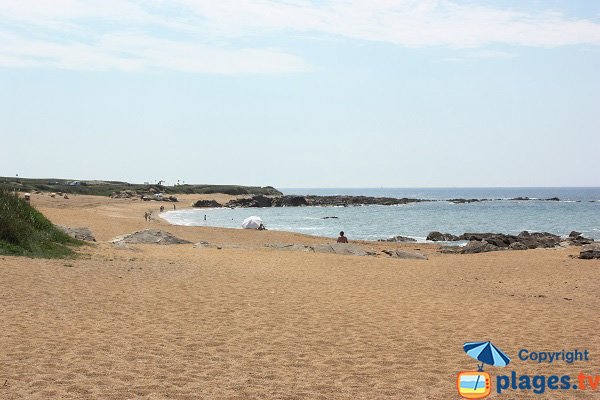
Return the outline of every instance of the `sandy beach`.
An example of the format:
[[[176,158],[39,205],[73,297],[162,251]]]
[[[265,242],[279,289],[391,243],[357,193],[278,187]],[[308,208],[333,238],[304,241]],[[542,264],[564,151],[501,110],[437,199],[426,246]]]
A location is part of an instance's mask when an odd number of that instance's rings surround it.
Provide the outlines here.
[[[267,244],[320,244],[333,240],[284,232],[173,226],[158,217],[158,206],[172,204],[74,195],[69,200],[34,194],[31,202],[54,223],[74,227],[89,227],[98,241],[78,250],[80,257],[73,260],[47,260],[2,256],[0,262],[0,399],[167,399],[456,399],[456,376],[459,371],[476,369],[476,362],[462,351],[463,342],[491,340],[513,358],[514,369],[521,374],[600,374],[599,260],[577,260],[578,247],[497,252],[471,255],[441,254],[435,244],[358,242],[363,249],[381,250],[399,248],[424,253],[429,260],[412,260],[313,253],[272,249]],[[220,248],[197,248],[190,244],[164,246],[135,244],[118,246],[108,242],[115,237],[148,228],[161,229],[194,243],[205,241]],[[519,361],[516,353],[523,348],[539,351],[589,349],[589,362],[542,364]],[[556,398],[553,393],[513,392],[492,398]],[[188,195],[176,206],[180,209],[201,198],[227,200],[229,195]],[[595,393],[571,391],[560,393],[560,398],[593,398]],[[151,208],[155,218],[147,223],[142,215]],[[489,367],[491,374],[503,372]]]

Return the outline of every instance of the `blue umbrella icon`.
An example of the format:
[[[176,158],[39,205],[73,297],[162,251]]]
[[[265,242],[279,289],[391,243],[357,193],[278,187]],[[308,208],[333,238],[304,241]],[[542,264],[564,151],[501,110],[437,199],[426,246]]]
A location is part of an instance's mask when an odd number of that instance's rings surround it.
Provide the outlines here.
[[[483,365],[486,364],[494,366],[503,367],[510,363],[510,358],[489,341],[485,342],[468,342],[464,344],[464,351],[471,357],[476,359],[482,363],[478,368],[481,372],[483,369]]]
[[[509,357],[496,347],[489,341],[485,342],[466,342],[463,347],[465,352],[470,356],[481,362],[481,365],[478,365],[478,371],[483,371],[484,364],[501,367],[508,365],[511,361]],[[479,375],[475,384],[476,389],[479,379]]]

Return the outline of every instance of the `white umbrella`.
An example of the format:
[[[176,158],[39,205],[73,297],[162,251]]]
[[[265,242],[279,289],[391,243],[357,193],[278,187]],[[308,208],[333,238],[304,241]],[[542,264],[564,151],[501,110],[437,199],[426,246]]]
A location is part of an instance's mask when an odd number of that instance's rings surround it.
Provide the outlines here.
[[[263,222],[261,218],[257,216],[250,216],[244,220],[242,224],[242,228],[247,229],[258,229]]]

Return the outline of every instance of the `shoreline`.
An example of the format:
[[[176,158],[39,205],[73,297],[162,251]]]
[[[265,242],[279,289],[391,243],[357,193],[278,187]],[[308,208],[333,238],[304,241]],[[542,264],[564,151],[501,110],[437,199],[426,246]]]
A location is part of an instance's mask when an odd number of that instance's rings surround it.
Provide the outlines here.
[[[0,314],[0,346],[10,350],[0,355],[1,394],[7,400],[61,398],[198,398],[361,398],[456,398],[455,372],[473,369],[475,365],[462,351],[464,341],[489,338],[512,356],[521,348],[562,348],[565,343],[589,350],[592,356],[585,367],[593,371],[600,368],[600,342],[595,318],[580,318],[595,313],[599,306],[597,272],[598,260],[579,260],[576,247],[466,254],[443,254],[435,243],[397,243],[352,241],[357,248],[378,253],[377,257],[306,251],[327,246],[333,240],[288,232],[177,226],[158,218],[147,223],[142,216],[149,206],[146,202],[75,195],[67,199],[33,195],[31,202],[55,224],[89,228],[98,241],[82,247],[76,259],[47,260],[0,256],[0,290],[4,312]],[[167,245],[110,242],[114,237],[148,229],[165,231],[191,243]],[[423,254],[427,259],[405,259],[382,255],[383,250]],[[560,375],[573,372],[558,364],[539,367],[539,373]]]

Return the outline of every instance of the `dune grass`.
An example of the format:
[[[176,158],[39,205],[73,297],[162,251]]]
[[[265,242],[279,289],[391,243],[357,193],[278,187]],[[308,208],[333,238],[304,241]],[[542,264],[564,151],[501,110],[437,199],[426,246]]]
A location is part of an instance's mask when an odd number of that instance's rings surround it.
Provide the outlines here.
[[[7,188],[0,186],[0,255],[16,255],[40,258],[54,258],[75,257],[71,246],[77,246],[83,243],[71,237],[58,229],[41,213],[24,200]]]

